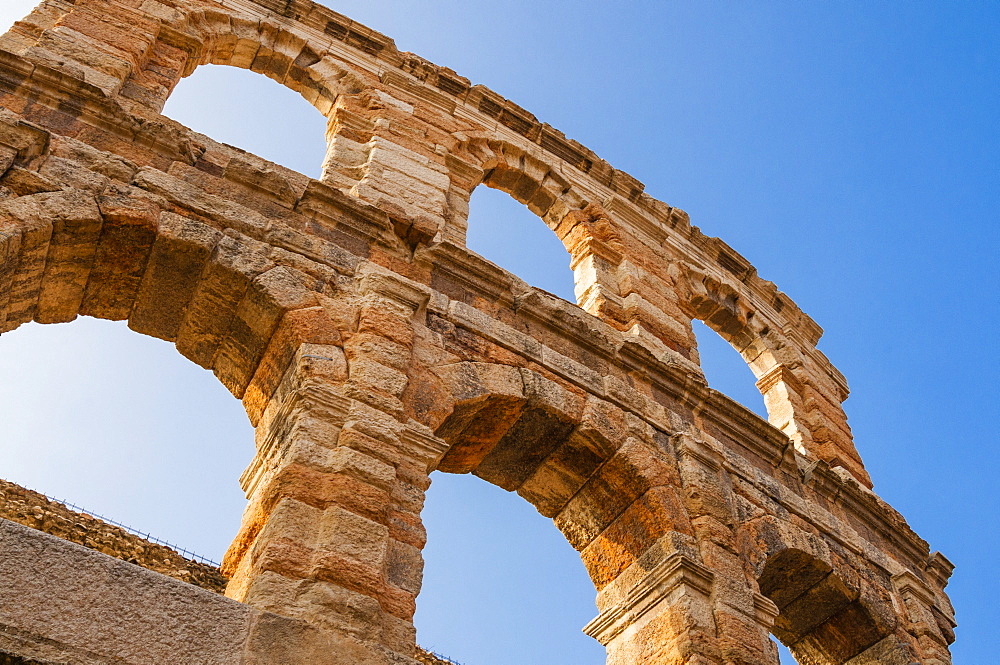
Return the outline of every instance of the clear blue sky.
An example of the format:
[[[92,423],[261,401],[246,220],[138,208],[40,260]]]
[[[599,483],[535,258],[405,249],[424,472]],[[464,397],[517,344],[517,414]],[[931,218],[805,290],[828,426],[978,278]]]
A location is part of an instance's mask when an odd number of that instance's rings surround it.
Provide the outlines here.
[[[854,393],[846,405],[857,444],[880,494],[903,513],[915,530],[958,565],[949,590],[959,616],[955,663],[973,665],[995,661],[998,613],[996,438],[998,353],[993,331],[1000,325],[997,212],[1000,202],[1000,3],[992,2],[567,2],[513,0],[507,3],[360,0],[329,3],[332,8],[393,37],[399,45],[495,89],[646,183],[649,193],[687,211],[704,232],[724,238],[827,329],[820,347],[846,375]],[[73,500],[218,558],[236,527],[242,502],[235,480],[250,454],[251,433],[238,404],[211,378],[164,343],[129,333],[123,326],[86,320],[63,326],[27,326],[0,339],[1,476]],[[421,642],[469,665],[548,662],[557,665],[603,662],[600,649],[578,629],[595,614],[583,568],[553,527],[522,501],[473,478],[437,478],[428,498],[427,581],[417,609]],[[203,68],[179,86],[167,112],[191,127],[315,176],[323,153],[323,120],[302,99],[265,79],[237,70]],[[569,297],[567,255],[543,225],[504,197],[488,191],[475,194],[469,245],[535,284]],[[752,378],[734,353],[703,334],[707,371],[714,386],[749,404],[754,400]],[[34,3],[3,0],[0,21],[4,26]]]

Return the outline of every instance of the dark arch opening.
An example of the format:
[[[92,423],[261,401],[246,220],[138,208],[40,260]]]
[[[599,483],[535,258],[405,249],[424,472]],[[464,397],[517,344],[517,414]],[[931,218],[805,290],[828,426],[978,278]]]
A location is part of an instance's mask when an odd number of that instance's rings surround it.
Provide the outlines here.
[[[5,424],[0,446],[4,479],[82,506],[219,562],[240,525],[245,499],[237,481],[243,468],[253,455],[253,430],[241,405],[212,374],[181,357],[172,344],[130,331],[124,323],[83,317],[70,324],[28,324],[0,336],[0,420]]]
[[[467,244],[468,248],[534,286],[558,296],[572,303],[576,303],[573,274],[569,267],[571,257],[557,236],[529,209],[506,193],[486,186],[479,186],[472,193],[468,223]]]
[[[208,137],[252,152],[260,157],[313,178],[319,178],[326,151],[326,119],[298,93],[260,74],[247,70],[221,65],[201,65],[189,76],[181,80],[167,101],[163,111],[165,115]]]
[[[789,650],[798,662],[814,665],[843,665],[862,655],[863,662],[905,663],[897,660],[892,626],[886,623],[891,613],[881,616],[863,601],[861,590],[843,580],[829,565],[804,551],[787,549],[771,556],[758,579],[760,591],[774,602],[779,610],[772,632]],[[874,647],[892,660],[869,659],[865,655]]]

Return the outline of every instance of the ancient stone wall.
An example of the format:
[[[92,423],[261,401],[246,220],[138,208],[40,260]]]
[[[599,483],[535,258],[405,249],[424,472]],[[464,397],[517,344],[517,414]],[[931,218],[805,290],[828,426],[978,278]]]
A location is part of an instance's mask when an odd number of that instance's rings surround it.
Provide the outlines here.
[[[89,548],[217,593],[223,593],[228,580],[213,566],[186,558],[171,548],[157,544],[90,515],[74,511],[59,502],[50,500],[41,494],[0,479],[0,517]]]
[[[874,494],[843,413],[847,382],[815,346],[822,330],[730,247],[697,231],[682,211],[646,196],[640,183],[493,92],[394,47],[392,41],[316,4],[295,0],[48,0],[0,41],[0,333],[28,321],[63,322],[81,314],[128,321],[132,330],[172,341],[183,356],[212,371],[244,405],[256,431],[256,454],[241,480],[251,505],[223,564],[228,596],[258,610],[306,622],[359,663],[413,663],[415,599],[420,587],[425,533],[419,515],[432,470],[473,474],[519,495],[551,519],[581,556],[596,587],[599,616],[584,629],[608,648],[608,663],[777,663],[769,632],[785,642],[802,663],[948,663],[954,613],[943,590],[952,566],[909,529],[902,517]],[[298,91],[329,119],[323,178],[316,181],[190,131],[159,114],[176,81],[206,62],[248,68]],[[501,189],[529,207],[565,243],[576,277],[576,305],[533,288],[464,247],[469,195],[480,184]],[[733,344],[756,374],[770,415],[766,422],[705,384],[690,324],[702,320]]]
[[[432,652],[427,651],[417,646],[417,650],[415,656],[415,660],[422,665],[458,665],[454,662],[443,658]]]

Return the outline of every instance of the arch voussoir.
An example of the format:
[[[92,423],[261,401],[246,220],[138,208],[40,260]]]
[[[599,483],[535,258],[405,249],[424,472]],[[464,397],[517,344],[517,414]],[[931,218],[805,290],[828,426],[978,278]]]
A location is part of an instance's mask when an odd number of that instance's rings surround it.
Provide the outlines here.
[[[313,288],[315,280],[307,275],[284,266],[275,266],[255,277],[236,308],[228,334],[221,342],[214,361],[213,370],[218,378],[236,396],[242,398],[274,333],[286,312],[318,305],[317,293]]]
[[[153,244],[129,319],[129,326],[138,332],[169,341],[174,341],[181,326],[186,309],[199,283],[202,272],[222,234],[216,229],[201,221],[169,212],[162,212],[158,223],[156,240]]]
[[[1,226],[7,235],[8,271],[4,327],[9,330],[34,319],[44,322],[59,322],[73,320],[79,311],[102,221],[93,196],[77,189],[28,195],[11,199],[0,204]]]
[[[178,329],[176,344],[181,353],[202,367],[211,368],[219,349],[229,332],[240,304],[254,279],[274,267],[274,262],[269,258],[270,246],[238,233],[231,232],[222,236],[214,248],[202,271],[199,281],[186,308],[185,315]]]
[[[526,402],[522,374],[518,368],[504,365],[462,362],[435,368],[431,370],[443,381],[453,400],[452,413],[436,430],[436,435],[451,444],[438,468],[444,472],[464,473],[473,471],[519,418]]]

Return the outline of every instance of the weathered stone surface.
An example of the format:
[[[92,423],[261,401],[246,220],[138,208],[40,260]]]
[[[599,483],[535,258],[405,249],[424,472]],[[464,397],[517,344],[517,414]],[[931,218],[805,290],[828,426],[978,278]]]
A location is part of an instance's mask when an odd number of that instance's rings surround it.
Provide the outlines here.
[[[12,633],[30,644],[25,655],[41,659],[65,657],[90,663],[165,663],[175,662],[238,663],[253,610],[217,595],[20,526],[0,520],[0,579],[0,635]]]
[[[12,663],[61,663],[143,665],[169,665],[176,662],[227,665],[351,665],[364,662],[385,665],[414,661],[392,658],[390,654],[300,620],[263,612],[213,593],[0,518],[0,658]]]
[[[227,580],[214,566],[185,558],[170,548],[151,542],[92,516],[74,511],[37,493],[0,479],[0,517],[44,532],[89,548],[217,593],[223,594]]]
[[[0,652],[25,660],[92,663],[171,662],[411,664],[436,662],[416,647],[412,621],[426,537],[419,515],[432,471],[471,473],[520,494],[554,522],[580,554],[598,590],[599,615],[585,630],[606,645],[611,665],[777,663],[769,632],[807,663],[949,663],[955,616],[944,591],[952,566],[873,493],[841,405],[848,393],[846,380],[817,348],[821,328],[724,241],[703,236],[683,212],[648,196],[641,183],[501,96],[395,47],[391,40],[307,0],[76,1],[47,2],[0,40],[0,307],[0,333],[26,323],[68,321],[78,314],[127,320],[134,330],[173,341],[181,353],[213,373],[243,403],[257,431],[255,457],[241,479],[250,503],[224,564],[230,601],[8,526],[0,530],[2,595],[22,594],[26,602],[0,606]],[[176,81],[207,62],[249,68],[299,92],[329,120],[324,175],[318,182],[189,131],[159,114]],[[576,277],[577,305],[537,290],[465,248],[469,196],[480,184],[505,191],[537,214],[565,245]],[[767,423],[706,386],[691,325],[701,319],[734,346],[754,373],[770,415]],[[74,538],[62,521],[12,508],[20,520]],[[146,546],[114,539],[91,544],[119,554]]]

